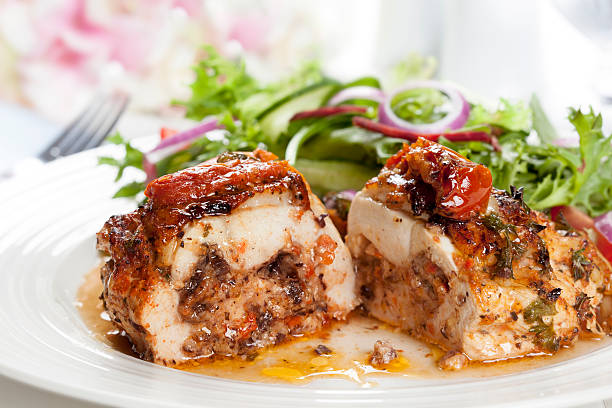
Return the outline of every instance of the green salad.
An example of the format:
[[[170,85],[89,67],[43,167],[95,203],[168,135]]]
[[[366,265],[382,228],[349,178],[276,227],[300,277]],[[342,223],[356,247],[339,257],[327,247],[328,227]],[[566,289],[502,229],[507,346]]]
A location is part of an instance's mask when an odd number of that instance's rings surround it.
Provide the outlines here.
[[[141,152],[117,134],[109,138],[109,142],[125,146],[124,158],[101,157],[99,163],[118,167],[117,180],[121,179],[125,168],[132,167],[145,171],[144,181],[126,184],[117,192],[116,197],[137,196],[151,179],[198,164],[226,151],[242,151],[264,148],[287,160],[302,172],[316,193],[360,189],[402,145],[423,137],[436,141],[491,169],[494,187],[510,191],[510,186],[524,187],[524,199],[531,208],[542,210],[560,206],[573,206],[595,217],[612,210],[612,138],[602,133],[602,116],[590,110],[570,109],[568,117],[578,136],[576,146],[562,146],[554,143],[559,138],[535,95],[527,102],[511,102],[502,98],[494,109],[467,100],[452,85],[425,79],[433,73],[430,60],[414,58],[396,70],[396,83],[402,83],[394,90],[383,89],[380,80],[374,77],[363,77],[350,82],[343,82],[325,75],[316,63],[307,64],[292,75],[276,83],[262,84],[250,75],[243,61],[228,60],[207,46],[207,56],[196,65],[191,99],[173,102],[186,108],[186,117],[198,121],[194,128],[182,132],[162,131],[164,138],[152,152]]]

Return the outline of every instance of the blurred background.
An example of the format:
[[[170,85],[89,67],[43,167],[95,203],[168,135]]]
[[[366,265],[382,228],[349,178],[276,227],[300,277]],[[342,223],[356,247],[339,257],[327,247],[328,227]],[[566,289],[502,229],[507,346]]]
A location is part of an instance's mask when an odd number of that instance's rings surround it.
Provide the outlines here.
[[[513,99],[527,98],[536,91],[555,124],[564,131],[567,106],[591,106],[604,112],[604,124],[612,111],[612,0],[519,0],[500,2],[481,0],[382,0],[290,0],[0,0],[0,115],[1,131],[0,167],[11,167],[25,156],[35,154],[100,91],[119,89],[131,96],[128,111],[118,124],[123,134],[131,138],[157,133],[159,126],[180,119],[182,112],[169,104],[172,99],[188,97],[193,65],[202,54],[202,44],[212,44],[225,56],[244,58],[251,73],[262,80],[271,80],[299,66],[305,60],[318,60],[328,74],[345,80],[363,74],[389,75],[390,69],[416,52],[439,78],[453,81],[476,97],[495,101],[501,96]]]

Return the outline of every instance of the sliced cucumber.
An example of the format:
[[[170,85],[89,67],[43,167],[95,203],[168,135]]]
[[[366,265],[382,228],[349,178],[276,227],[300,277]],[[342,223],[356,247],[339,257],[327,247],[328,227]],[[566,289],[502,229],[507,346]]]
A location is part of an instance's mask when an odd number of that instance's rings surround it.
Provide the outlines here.
[[[356,162],[366,166],[377,167],[389,157],[388,150],[390,150],[394,153],[402,147],[402,140],[387,138],[378,133],[371,132],[361,128],[351,126],[344,128],[321,132],[304,142],[299,151],[299,157],[314,160],[336,160]],[[381,158],[380,154],[385,154]]]
[[[279,137],[287,128],[289,121],[294,114],[298,112],[319,108],[323,100],[333,88],[337,87],[337,83],[325,79],[324,81],[308,86],[282,98],[278,101],[274,103],[257,116],[262,130],[268,141],[271,146],[275,146]]]
[[[367,86],[376,88],[381,89],[381,85],[378,79],[374,77],[368,77],[362,77],[355,80],[351,82],[337,87],[337,89],[332,89],[326,96],[323,101],[323,104],[327,104],[330,99],[336,94],[340,91],[349,88],[357,86]],[[367,101],[370,103],[373,101]]]
[[[302,173],[315,193],[323,194],[329,191],[340,191],[349,189],[360,190],[364,185],[366,181],[373,177],[378,173],[377,169],[365,166],[352,162],[345,161],[297,159],[295,167]]]
[[[309,125],[302,127],[290,140],[285,151],[285,159],[292,165],[294,165],[298,155],[298,151],[304,143],[305,143],[314,136],[322,132],[331,131],[338,126],[343,127],[349,126],[352,118],[355,114],[342,114],[320,119]]]

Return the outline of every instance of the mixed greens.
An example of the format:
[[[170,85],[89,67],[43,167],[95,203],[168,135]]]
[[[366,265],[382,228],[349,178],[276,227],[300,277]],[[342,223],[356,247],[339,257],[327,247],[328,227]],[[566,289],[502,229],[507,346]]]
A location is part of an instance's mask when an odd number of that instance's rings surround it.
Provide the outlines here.
[[[196,66],[191,99],[174,103],[185,106],[187,117],[201,122],[215,116],[222,131],[214,136],[205,133],[153,160],[116,134],[109,141],[125,146],[124,159],[102,157],[99,163],[117,166],[119,180],[127,166],[145,170],[149,180],[205,161],[225,151],[265,148],[295,165],[304,175],[317,193],[361,188],[366,180],[375,175],[386,160],[406,142],[393,133],[374,131],[377,127],[358,125],[365,123],[377,123],[383,92],[380,81],[372,76],[346,83],[327,77],[316,63],[306,64],[292,76],[271,84],[262,84],[249,75],[243,61],[231,61],[218,54],[212,47],[206,47],[207,57]],[[512,186],[523,186],[525,200],[530,207],[542,210],[557,206],[575,206],[593,217],[612,210],[612,139],[602,133],[602,117],[592,111],[570,110],[569,118],[579,137],[579,146],[565,147],[553,144],[558,136],[534,95],[529,104],[501,100],[497,108],[491,109],[479,104],[470,103],[461,127],[435,136],[438,141],[476,162],[486,165],[492,171],[494,187],[507,190]],[[396,95],[389,102],[393,113],[405,121],[417,124],[429,124],[439,121],[449,114],[447,95],[437,89],[417,88]],[[395,83],[427,77],[433,74],[431,61],[415,56],[413,62],[405,61],[395,72]],[[135,196],[145,188],[144,181],[131,183],[121,189],[116,196]],[[339,92],[344,92],[340,105],[350,108],[334,109],[327,106]],[[419,135],[405,131],[408,140]],[[363,96],[349,89],[365,89]]]

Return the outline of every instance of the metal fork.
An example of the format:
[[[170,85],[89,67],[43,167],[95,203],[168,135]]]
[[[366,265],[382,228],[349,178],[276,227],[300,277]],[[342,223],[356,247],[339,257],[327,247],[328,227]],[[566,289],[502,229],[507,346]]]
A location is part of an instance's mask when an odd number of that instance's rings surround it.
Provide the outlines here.
[[[112,92],[114,93],[97,96],[58,136],[44,151],[39,154],[39,159],[46,162],[99,146],[111,131],[124,111],[129,101],[128,95],[120,92]]]

